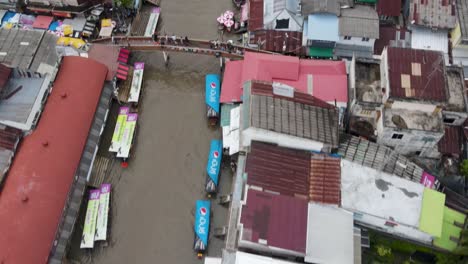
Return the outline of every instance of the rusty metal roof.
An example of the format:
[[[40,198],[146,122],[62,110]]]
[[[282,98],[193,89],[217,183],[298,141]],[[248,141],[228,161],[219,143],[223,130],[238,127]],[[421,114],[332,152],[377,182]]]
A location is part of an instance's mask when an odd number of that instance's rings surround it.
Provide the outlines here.
[[[402,1],[398,0],[397,1],[393,0],[379,0],[377,4],[377,8],[376,8],[379,15],[386,16],[399,16],[401,12],[402,5]]]
[[[292,31],[263,30],[259,30],[250,32],[250,44],[255,44],[264,43],[261,48],[269,51],[283,53],[293,53],[297,55],[302,55],[305,51],[302,45],[302,32]]]
[[[414,21],[414,24],[428,27],[433,28],[451,29],[455,27],[457,22],[456,9],[456,0],[411,0],[409,4],[410,8],[408,21],[410,22]]]
[[[247,241],[275,248],[290,250],[305,254],[306,248],[307,220],[308,204],[307,200],[297,198],[288,196],[275,194],[249,189],[247,193],[247,202],[242,208],[241,217],[240,221],[243,226],[243,231],[240,240]]]
[[[445,154],[449,154],[460,155],[462,152],[462,142],[461,127],[457,126],[445,126],[445,131],[444,135],[438,144],[438,149],[440,153]]]
[[[9,127],[5,127],[2,129],[0,129],[0,185],[1,185],[8,171],[12,161],[18,145],[22,135],[21,131],[17,129]]]
[[[10,76],[12,69],[9,67],[1,63],[0,64],[0,91],[4,88],[10,77]]]
[[[441,52],[425,50],[421,50],[402,48],[388,47],[388,58],[390,90],[390,97],[406,98],[410,98],[422,100],[437,101],[441,102],[447,100],[447,95],[445,75],[444,57]]]
[[[337,157],[333,157],[326,155],[312,154],[310,165],[310,185],[309,196],[311,201],[329,204],[341,205],[341,159]]]
[[[251,143],[251,150],[247,157],[245,171],[247,174],[247,184],[257,186],[269,191],[276,192],[285,195],[306,198],[309,196],[310,155],[310,153],[305,151],[289,149],[265,143],[255,142]]]
[[[252,94],[249,98],[250,112],[249,114],[251,126],[276,132],[329,144],[333,148],[338,146],[338,112],[336,108],[312,96],[295,91],[293,98],[285,97],[272,94],[272,88],[271,84],[253,83],[252,85]],[[270,91],[266,93],[263,91]],[[262,92],[259,92],[260,88]]]
[[[379,34],[379,38],[375,40],[374,50],[374,54],[381,55],[383,50],[386,46],[393,47],[411,47],[411,39],[410,32],[403,28],[398,29],[394,26],[380,26]]]
[[[251,31],[259,30],[263,29],[263,12],[264,8],[263,4],[264,0],[250,0],[249,2],[248,0],[249,8],[249,13],[248,30]]]

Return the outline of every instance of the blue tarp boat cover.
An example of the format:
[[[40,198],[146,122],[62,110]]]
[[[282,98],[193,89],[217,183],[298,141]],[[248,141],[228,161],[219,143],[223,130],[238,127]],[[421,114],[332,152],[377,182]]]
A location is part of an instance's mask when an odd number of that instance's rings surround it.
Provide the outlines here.
[[[210,149],[208,160],[207,168],[206,168],[208,176],[213,182],[216,186],[218,185],[219,173],[221,164],[222,156],[222,144],[221,140],[211,140]]]
[[[215,112],[219,114],[220,112],[220,76],[217,74],[207,74],[205,80],[206,87],[205,96],[205,100],[207,105],[212,108]]]
[[[211,204],[209,200],[196,200],[196,208],[194,228],[195,236],[195,244],[194,249],[198,251],[202,251],[206,250],[208,243],[208,239],[210,224],[210,206]]]
[[[16,13],[11,11],[7,11],[4,15],[1,22],[4,23],[2,22],[7,22],[16,15]]]

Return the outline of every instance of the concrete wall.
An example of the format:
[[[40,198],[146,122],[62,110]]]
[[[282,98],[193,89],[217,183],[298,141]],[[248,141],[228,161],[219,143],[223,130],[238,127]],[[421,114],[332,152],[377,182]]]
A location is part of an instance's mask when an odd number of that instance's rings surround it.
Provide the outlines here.
[[[385,48],[382,53],[380,68],[381,76],[381,87],[385,89],[385,93],[382,99],[382,102],[385,103],[389,97],[390,86],[389,82],[388,73],[389,73],[388,68],[388,61],[387,48]]]
[[[340,36],[338,41],[337,44],[348,45],[353,45],[365,47],[370,49],[373,50],[375,41],[375,39],[370,38],[369,41],[365,41],[361,40],[364,38],[360,37],[350,37],[352,38],[348,40],[343,37],[345,36]]]
[[[295,22],[297,21],[290,15],[290,13],[285,10],[284,10],[277,15],[279,16],[274,17],[274,15],[271,21],[265,21],[264,28],[266,29],[270,29],[282,31],[297,31],[301,32],[302,30],[302,26]],[[289,28],[283,29],[276,29],[276,20],[281,20],[284,19],[289,19]]]
[[[436,110],[437,106],[437,105],[421,103],[417,102],[410,102],[398,101],[394,101],[391,106],[391,108],[400,109],[413,110],[422,111],[428,113],[432,113]]]
[[[288,135],[266,130],[253,127],[249,127],[241,132],[241,148],[250,146],[252,140],[276,144],[283,147],[305,150],[314,151],[321,151],[330,152],[331,147],[319,142],[311,140]]]
[[[445,122],[445,119],[449,118],[450,119],[454,119],[456,120],[452,123],[445,123],[453,126],[461,126],[465,121],[468,117],[468,113],[464,112],[456,112],[446,111],[442,111],[443,117]]]

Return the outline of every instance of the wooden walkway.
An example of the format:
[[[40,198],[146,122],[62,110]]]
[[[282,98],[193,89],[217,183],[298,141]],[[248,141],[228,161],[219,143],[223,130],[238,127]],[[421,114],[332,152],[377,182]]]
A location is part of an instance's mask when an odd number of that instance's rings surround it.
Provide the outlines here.
[[[245,47],[237,45],[232,45],[229,52],[227,43],[219,43],[217,48],[214,48],[210,41],[206,40],[193,39],[189,39],[189,43],[180,44],[180,39],[175,42],[168,38],[162,37],[158,38],[158,41],[154,41],[151,37],[131,36],[115,36],[112,38],[104,38],[93,41],[93,43],[105,44],[110,45],[124,47],[131,50],[142,51],[151,51],[156,50],[170,52],[181,52],[197,54],[219,56],[234,59],[238,59],[243,58],[244,53],[247,51],[269,54],[279,54],[272,52]]]
[[[93,164],[92,170],[89,183],[88,185],[93,186],[91,187],[99,188],[101,184],[105,182],[109,169],[110,166],[112,162],[109,158],[97,155]]]

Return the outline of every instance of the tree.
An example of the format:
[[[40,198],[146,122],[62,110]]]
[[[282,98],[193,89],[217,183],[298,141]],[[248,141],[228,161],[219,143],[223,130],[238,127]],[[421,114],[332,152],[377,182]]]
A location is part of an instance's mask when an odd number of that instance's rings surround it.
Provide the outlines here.
[[[460,164],[460,172],[463,176],[468,177],[468,160],[467,159],[463,160]]]

